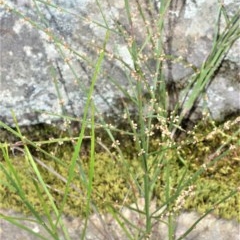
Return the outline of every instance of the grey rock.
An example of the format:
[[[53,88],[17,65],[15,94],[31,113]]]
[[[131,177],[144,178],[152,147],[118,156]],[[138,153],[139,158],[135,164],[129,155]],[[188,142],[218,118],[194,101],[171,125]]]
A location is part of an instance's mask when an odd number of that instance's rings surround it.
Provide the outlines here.
[[[240,227],[239,223],[233,220],[228,220],[220,219],[212,215],[208,215],[201,220],[191,232],[181,240],[208,240],[212,239],[225,240],[239,240],[240,232]],[[89,240],[128,240],[124,232],[112,216],[108,215],[97,216],[96,214],[91,216],[88,221],[88,225],[85,237],[84,239]],[[0,238],[10,240],[19,239],[32,240],[36,239],[36,236],[12,224],[0,217]],[[29,229],[47,239],[53,239],[42,225],[34,221],[34,218],[30,216],[27,217],[22,214],[9,210],[0,210],[0,212],[3,216],[23,218],[25,220],[16,221]],[[191,227],[193,223],[199,219],[200,215],[195,212],[182,212],[176,219],[176,226],[174,239],[178,239]],[[83,231],[85,220],[80,217],[71,217],[63,216],[62,221],[67,230],[71,240],[76,240],[80,238]],[[152,235],[150,239],[155,240],[155,239],[168,240],[168,230],[166,224],[158,222],[158,224],[153,227]],[[136,216],[136,213],[130,213],[125,211],[123,216],[128,216],[132,224],[143,224],[144,220],[142,220]],[[66,239],[61,229],[59,227],[57,231],[58,235],[58,239],[62,240]],[[43,222],[47,223],[48,225],[46,217],[42,217]],[[143,225],[139,225],[140,226],[143,231]],[[134,236],[134,232],[132,232],[132,236]],[[130,227],[126,225],[127,228]]]
[[[87,98],[87,93],[90,85],[98,55],[97,53],[103,45],[106,32],[106,19],[109,29],[116,31],[116,22],[119,22],[129,30],[129,26],[124,8],[124,0],[116,1],[110,4],[106,1],[101,1],[101,11],[94,0],[73,0],[69,1],[55,0],[50,2],[61,7],[64,11],[59,8],[54,8],[49,5],[37,4],[41,15],[37,14],[37,9],[32,2],[21,0],[7,0],[7,4],[23,14],[38,25],[34,27],[17,14],[2,7],[0,11],[1,30],[0,41],[1,56],[0,61],[1,72],[0,81],[0,119],[8,124],[13,124],[12,110],[20,125],[26,125],[44,122],[48,123],[59,119],[59,115],[69,115],[77,117],[82,116]],[[165,25],[165,52],[175,55],[177,59],[181,57],[199,69],[211,51],[218,11],[218,0],[179,1],[174,0]],[[99,114],[106,113],[119,112],[118,106],[114,105],[115,101],[124,95],[111,83],[112,78],[132,95],[134,88],[129,82],[127,76],[132,71],[133,63],[125,41],[120,37],[112,32],[106,48],[110,53],[114,53],[120,60],[112,59],[111,54],[107,54],[95,88],[93,99]],[[217,72],[207,91],[208,99],[207,104],[201,104],[208,107],[212,116],[216,120],[222,120],[227,116],[239,112],[240,108],[239,83],[239,58],[240,40],[237,40],[232,47],[225,58],[225,69]],[[166,80],[183,86],[194,71],[180,62],[167,61],[165,74]],[[240,6],[240,1],[224,1],[228,16],[232,16]],[[135,34],[139,43],[143,42],[145,38],[141,20],[136,19]],[[155,59],[148,59],[150,71],[146,70],[146,79],[151,82],[151,71],[154,67]],[[156,1],[154,15],[161,2]],[[132,3],[132,12],[136,11],[136,5]],[[223,29],[225,24],[223,19],[221,23]],[[123,65],[121,59],[128,64]],[[62,39],[63,45],[58,42]],[[103,12],[105,19],[101,16]],[[48,33],[52,33],[51,38]]]

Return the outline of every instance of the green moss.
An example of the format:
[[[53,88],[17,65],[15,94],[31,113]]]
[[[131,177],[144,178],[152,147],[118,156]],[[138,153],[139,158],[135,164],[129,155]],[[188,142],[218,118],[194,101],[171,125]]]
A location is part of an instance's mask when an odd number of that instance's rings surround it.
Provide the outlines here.
[[[123,172],[116,162],[111,159],[105,154],[98,154],[96,157],[96,165],[93,186],[92,198],[98,207],[103,210],[107,204],[117,201],[122,203],[128,191],[129,186]],[[19,180],[26,199],[32,204],[33,204],[38,212],[42,213],[44,212],[34,182],[36,178],[32,168],[24,157],[13,157],[11,160],[17,170]],[[0,207],[7,208],[10,206],[16,210],[23,211],[28,214],[29,210],[24,204],[17,191],[14,187],[9,179],[7,179],[3,171],[0,171],[0,178],[2,182],[0,190]],[[76,172],[76,176],[72,184],[82,192],[82,194],[72,189],[69,194],[69,196],[65,210],[65,214],[76,215],[85,215],[86,201],[86,188],[84,188],[84,183],[80,183],[79,178],[79,172]],[[41,166],[39,166],[39,170],[44,181],[50,187],[50,191],[57,205],[60,206],[65,188],[65,183],[60,179]],[[48,165],[48,167],[58,172],[63,178],[67,179],[68,169],[63,166],[47,160],[42,160],[42,162]],[[44,196],[46,204],[50,205],[50,202],[47,197],[42,188],[40,186],[40,195]],[[88,172],[88,162],[86,157],[83,163],[83,167],[86,173]],[[8,170],[7,165],[4,161],[2,166]],[[68,166],[70,163],[70,159],[65,159]]]
[[[103,212],[110,203],[118,206],[132,202],[136,198],[143,183],[143,171],[132,142],[128,139],[124,141],[124,146],[127,150],[124,153],[124,159],[117,157],[113,159],[108,153],[104,153],[100,147],[96,154],[95,170],[93,185],[92,200]],[[165,153],[166,158],[161,164],[158,179],[154,191],[154,195],[158,200],[159,204],[164,202],[165,198],[165,194],[166,180],[167,176],[164,167],[168,166],[170,170],[170,179],[172,190],[171,194],[174,194],[183,175],[187,171],[184,181],[186,181],[201,167],[203,163],[207,163],[211,154],[236,131],[236,126],[226,130],[223,125],[217,127],[218,131],[213,130],[215,125],[208,124],[207,127],[203,125],[199,125],[194,134],[189,134],[186,138],[183,143],[178,143],[181,148],[169,150]],[[239,162],[240,150],[237,148],[227,154],[201,174],[194,184],[194,194],[186,198],[183,208],[188,209],[196,209],[200,212],[204,212],[226,195],[232,190],[236,189],[240,178],[239,167]],[[86,215],[86,188],[81,171],[84,171],[88,180],[89,157],[88,139],[83,146],[80,159],[77,163],[73,183],[81,192],[71,189],[66,205],[64,209],[65,213],[71,215]],[[48,206],[50,206],[50,201],[38,183],[39,191],[42,197],[42,200],[36,190],[36,176],[31,166],[26,158],[20,154],[16,156],[9,156],[17,172],[26,199],[31,202],[38,212],[44,213],[42,201],[45,201]],[[33,155],[38,157],[44,163],[66,179],[68,175],[68,169],[73,151],[73,146],[71,142],[67,142],[63,144],[55,143],[42,145],[41,148],[46,151],[53,154],[58,160],[52,159],[41,153],[34,148],[31,149]],[[0,170],[0,208],[9,208],[29,213],[29,209],[25,205],[14,185],[10,180],[6,178],[6,174],[3,170],[4,168],[7,172],[10,168],[2,156],[0,162],[2,167]],[[65,188],[65,184],[60,178],[53,174],[48,170],[38,165],[39,170],[52,195],[57,206],[61,205],[63,195]],[[28,131],[23,129],[24,135],[35,141],[45,140],[50,138],[69,137],[69,133],[64,132],[54,127],[42,125]],[[222,204],[216,207],[214,213],[219,216],[226,218],[239,218],[236,211],[236,207],[240,208],[238,198],[240,197],[238,193]],[[150,176],[152,177],[157,166],[155,157],[149,157],[148,161],[150,168],[152,165]],[[226,145],[225,149],[229,148],[231,145],[235,145],[239,136],[237,136]],[[157,148],[158,144],[155,139],[151,144],[153,149]],[[70,134],[77,134],[77,130]],[[20,140],[14,138],[13,142]]]
[[[235,184],[231,182],[229,183],[219,182],[214,179],[207,179],[201,178],[196,182],[196,187],[195,194],[191,196],[191,197],[187,199],[184,207],[187,209],[195,209],[201,213],[203,213],[214,206],[216,207],[213,212],[216,215],[229,219],[238,217],[238,213],[237,213],[236,209],[240,209],[240,202],[238,201],[240,194],[238,193],[233,197],[230,198],[226,201],[216,206],[214,205],[224,197],[231,193],[230,192],[236,188],[236,182]]]

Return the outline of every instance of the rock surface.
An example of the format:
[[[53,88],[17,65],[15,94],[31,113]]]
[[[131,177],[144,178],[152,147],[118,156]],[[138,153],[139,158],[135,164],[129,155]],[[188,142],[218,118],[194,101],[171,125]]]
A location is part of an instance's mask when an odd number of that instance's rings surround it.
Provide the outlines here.
[[[181,239],[188,240],[208,240],[212,239],[223,240],[239,240],[240,234],[240,224],[234,221],[219,219],[211,215],[209,215],[202,220],[201,220],[191,233]],[[89,219],[87,231],[84,239],[89,240],[126,240],[128,239],[112,217],[108,216],[102,216],[102,221],[95,215]],[[18,240],[22,239],[27,240],[33,240],[38,239],[34,235],[19,228],[0,218],[0,235],[1,239],[14,240]],[[176,220],[175,240],[177,239],[189,229],[195,221],[199,219],[200,215],[194,212],[183,212]],[[83,231],[84,221],[80,218],[63,217],[63,221],[68,231],[71,240],[75,240],[79,239]],[[49,240],[53,239],[42,226],[32,221],[28,221],[25,219],[24,221],[20,221],[20,223]],[[159,239],[164,240],[168,240],[167,229],[166,224],[159,224],[155,226],[150,239],[154,240]],[[136,223],[136,219],[141,225],[141,221],[135,215],[131,215],[131,213],[124,212],[125,214],[132,223]],[[21,217],[25,217],[21,214],[18,214],[11,211],[7,211],[1,210],[0,213],[8,216]],[[59,239],[63,240],[65,239],[60,230],[58,229]],[[29,217],[28,217],[30,219],[34,219]]]
[[[32,1],[20,0],[9,0],[0,5],[0,18],[1,24],[0,47],[1,51],[0,64],[1,69],[0,84],[0,119],[8,124],[13,124],[12,111],[14,111],[20,125],[26,125],[57,120],[58,116],[47,113],[77,116],[81,116],[85,105],[90,84],[98,54],[103,45],[107,27],[112,30],[106,47],[109,52],[106,56],[103,66],[103,70],[96,85],[93,99],[100,113],[115,111],[113,102],[123,95],[112,83],[112,79],[132,93],[131,86],[126,75],[130,75],[133,63],[125,41],[118,34],[117,22],[121,24],[128,31],[133,31],[138,43],[143,43],[146,38],[146,29],[137,12],[136,1],[131,2],[131,10],[135,26],[131,30],[124,8],[124,0],[115,1],[110,4],[107,0],[101,2],[101,7],[93,0],[55,0],[50,2],[60,7],[49,4],[45,5],[38,2],[36,7]],[[211,51],[219,5],[217,0],[187,0],[183,1],[173,0],[165,25],[165,52],[174,55],[179,59],[183,59],[187,62],[187,66],[177,61],[167,61],[165,74],[167,81],[181,83],[190,77],[193,71],[189,64],[199,69]],[[222,120],[226,116],[240,111],[240,90],[239,71],[240,63],[239,58],[240,40],[238,39],[228,53],[220,70],[215,76],[207,91],[208,99],[206,104],[215,120]],[[233,16],[239,8],[240,2],[232,0],[223,0],[228,16]],[[160,5],[159,1],[155,2],[151,12],[146,8],[145,1],[141,2],[143,8],[148,14],[147,24],[152,24]],[[148,59],[150,68],[154,69],[154,59]],[[112,59],[112,52],[120,60]],[[222,16],[222,29],[225,25]],[[151,78],[150,71],[147,81]],[[25,20],[20,15],[25,15]],[[128,65],[123,65],[122,60]],[[13,11],[8,10],[13,7]],[[37,7],[41,14],[37,11]]]

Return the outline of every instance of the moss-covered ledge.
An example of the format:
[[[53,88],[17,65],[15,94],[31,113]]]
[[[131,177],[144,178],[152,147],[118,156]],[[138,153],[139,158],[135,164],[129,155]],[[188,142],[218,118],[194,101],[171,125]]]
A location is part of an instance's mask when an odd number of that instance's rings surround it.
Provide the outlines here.
[[[199,124],[196,128],[194,132],[189,133],[177,153],[169,151],[167,155],[171,161],[171,180],[173,186],[177,184],[187,166],[187,176],[190,176],[206,163],[210,161],[213,154],[220,145],[226,142],[226,146],[229,150],[218,162],[207,169],[198,179],[194,184],[191,194],[185,197],[182,209],[193,210],[203,213],[217,201],[234,189],[239,188],[240,171],[239,173],[240,161],[239,134],[228,143],[229,136],[233,135],[238,128],[238,123],[236,119],[217,125],[209,123]],[[125,140],[123,145],[127,146],[124,163],[118,160],[117,155],[113,150],[110,154],[104,150],[101,146],[96,149],[95,173],[94,177],[92,199],[97,206],[104,211],[110,203],[119,206],[133,202],[135,198],[139,196],[137,190],[129,192],[130,187],[132,188],[134,184],[131,180],[130,174],[138,176],[139,185],[141,185],[143,172],[131,141]],[[56,156],[62,160],[61,164],[48,158],[43,152],[37,151],[34,147],[30,148],[34,157],[39,161],[39,169],[53,196],[56,204],[60,206],[65,187],[65,182],[54,174],[56,171],[63,179],[67,179],[68,168],[73,150],[73,144],[69,141],[63,142],[51,143],[41,145],[41,149]],[[10,159],[14,164],[15,168],[18,173],[24,191],[28,200],[33,204],[37,211],[43,212],[41,201],[44,200],[46,204],[50,204],[49,200],[41,187],[40,190],[43,194],[41,199],[38,196],[35,185],[36,184],[35,177],[30,167],[29,162],[22,152],[17,150],[13,152],[9,149]],[[69,134],[77,136],[78,128],[71,128],[71,133],[61,130],[55,126],[45,125],[37,125],[21,129],[23,135],[35,142],[51,139],[69,138]],[[0,185],[0,208],[8,209],[10,208],[22,212],[29,213],[18,194],[7,179],[2,167],[0,173],[1,184]],[[85,215],[85,209],[86,200],[84,197],[86,190],[77,173],[64,210],[66,214],[73,215]],[[240,196],[239,192],[219,206],[216,206],[214,212],[217,216],[228,219],[236,219],[240,222],[240,217],[236,209],[240,209],[240,204],[239,200]],[[83,170],[88,174],[89,158],[89,139],[86,139],[82,149],[78,167],[82,166]],[[159,180],[156,185],[154,192],[154,198],[158,199],[158,203],[161,204],[164,197],[164,175],[159,175]],[[14,144],[18,140],[4,130],[1,130],[1,142]],[[152,148],[158,148],[158,144],[157,139],[153,137],[151,144]],[[1,154],[0,156],[1,165],[8,170],[8,166]],[[105,136],[103,132],[98,132],[98,136]],[[154,159],[149,157],[149,165]],[[108,145],[108,141],[102,143]],[[128,165],[126,168],[126,161]]]

